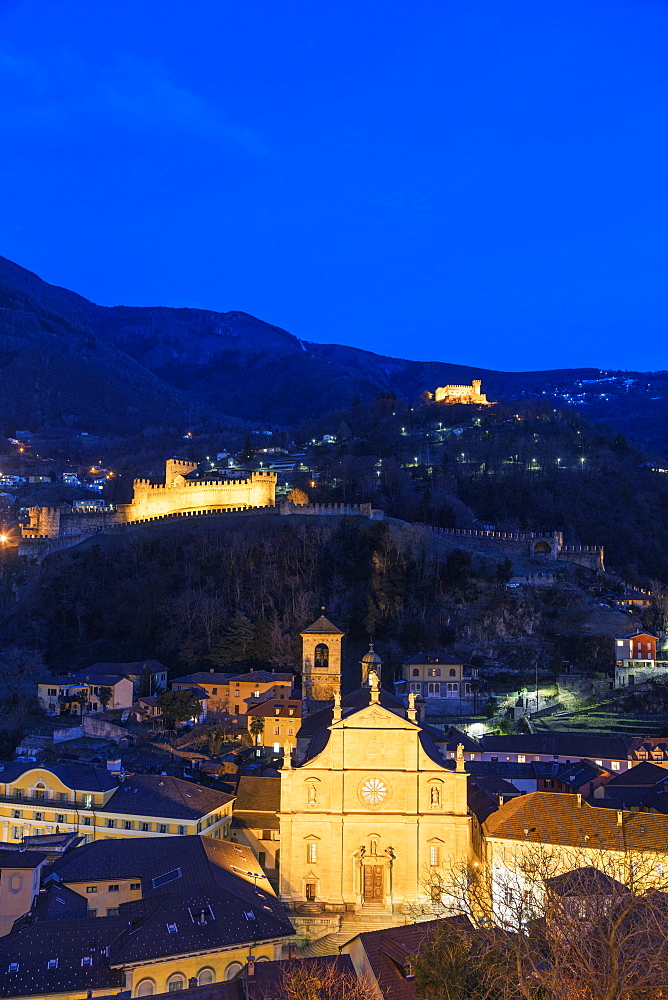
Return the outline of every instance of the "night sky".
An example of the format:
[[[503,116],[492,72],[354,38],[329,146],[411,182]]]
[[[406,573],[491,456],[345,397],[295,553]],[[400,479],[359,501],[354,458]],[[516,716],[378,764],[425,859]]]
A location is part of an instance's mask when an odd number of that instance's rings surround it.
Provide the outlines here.
[[[662,0],[488,0],[335,0],[190,0],[0,0],[0,254],[101,304],[189,306],[250,312],[307,340],[349,344],[392,355],[466,363],[507,370],[579,366],[649,369],[668,368],[666,341],[668,206],[668,4]]]

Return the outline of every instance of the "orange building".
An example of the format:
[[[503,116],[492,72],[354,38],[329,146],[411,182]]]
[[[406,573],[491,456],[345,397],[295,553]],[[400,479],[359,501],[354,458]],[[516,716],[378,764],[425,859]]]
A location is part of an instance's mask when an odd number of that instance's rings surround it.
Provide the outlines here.
[[[208,672],[197,672],[174,679],[170,685],[174,691],[184,690],[201,689],[208,695],[207,708],[208,713],[225,712],[231,715],[246,715],[249,706],[272,698],[282,701],[289,699],[292,693],[293,675],[289,673],[261,670],[256,670],[245,673],[223,673],[212,670]]]

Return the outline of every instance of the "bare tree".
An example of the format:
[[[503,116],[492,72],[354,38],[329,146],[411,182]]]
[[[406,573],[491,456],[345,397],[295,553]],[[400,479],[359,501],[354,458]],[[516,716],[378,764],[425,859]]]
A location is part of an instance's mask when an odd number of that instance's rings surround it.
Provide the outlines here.
[[[279,1000],[377,1000],[378,994],[376,986],[363,978],[359,978],[351,971],[341,969],[334,959],[325,957],[318,959],[292,959],[281,963]]]
[[[668,995],[668,858],[653,852],[585,850],[524,843],[502,866],[463,865],[445,874],[431,874],[427,883],[434,915],[457,915],[468,919],[444,921],[444,930],[416,960],[418,995],[431,1000],[630,1000],[660,1000]]]

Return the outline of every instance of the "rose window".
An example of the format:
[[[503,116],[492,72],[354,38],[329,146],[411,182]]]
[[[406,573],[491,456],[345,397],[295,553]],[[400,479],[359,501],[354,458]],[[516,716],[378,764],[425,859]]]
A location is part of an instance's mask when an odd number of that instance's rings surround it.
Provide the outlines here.
[[[370,778],[363,783],[361,789],[361,795],[364,801],[370,805],[377,805],[384,801],[387,796],[388,792],[386,784],[380,779],[376,778]]]

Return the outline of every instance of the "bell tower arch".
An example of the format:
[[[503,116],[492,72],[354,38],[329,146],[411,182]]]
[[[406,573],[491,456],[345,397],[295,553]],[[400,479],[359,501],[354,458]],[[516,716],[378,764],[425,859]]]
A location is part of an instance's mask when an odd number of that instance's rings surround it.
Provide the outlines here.
[[[329,621],[325,616],[321,615],[313,624],[300,633],[302,638],[302,679],[303,697],[306,702],[330,701],[340,692],[341,676],[341,649],[344,633]]]

